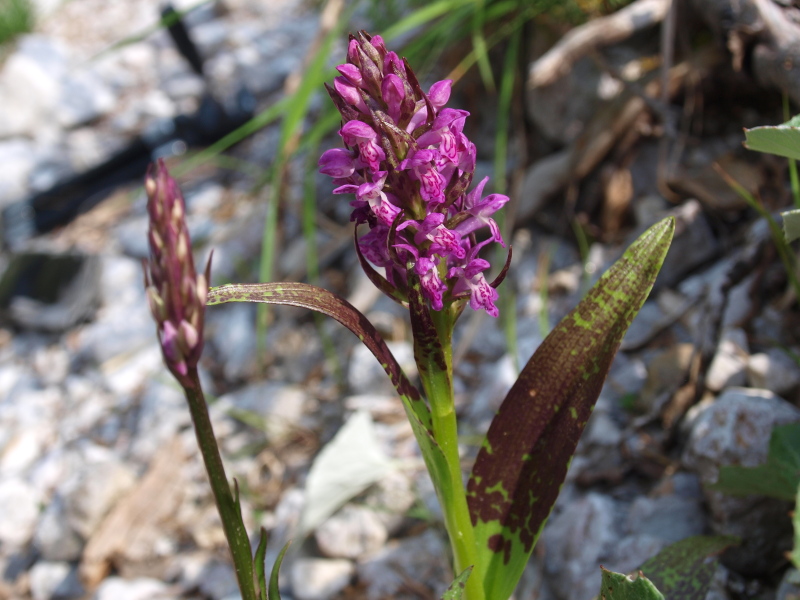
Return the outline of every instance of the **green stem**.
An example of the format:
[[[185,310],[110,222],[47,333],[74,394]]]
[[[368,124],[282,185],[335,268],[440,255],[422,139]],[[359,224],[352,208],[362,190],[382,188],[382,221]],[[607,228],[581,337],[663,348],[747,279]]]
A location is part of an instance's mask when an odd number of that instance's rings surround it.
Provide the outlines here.
[[[440,484],[450,488],[450,502],[444,502],[442,507],[445,519],[445,525],[453,547],[456,575],[472,565],[474,570],[467,580],[464,599],[469,600],[483,600],[485,596],[483,585],[483,565],[479,564],[475,538],[466,498],[466,490],[463,482],[458,445],[458,434],[452,383],[452,331],[454,323],[454,313],[450,310],[446,309],[442,311],[431,311],[431,316],[436,328],[445,364],[445,370],[431,363],[425,368],[420,370],[423,387],[430,401],[434,435],[446,458],[451,476],[451,480]]]
[[[257,600],[253,571],[253,557],[249,539],[243,523],[238,498],[234,499],[225,472],[224,467],[219,451],[200,382],[196,369],[191,369],[183,382],[184,389],[193,422],[198,443],[232,557],[239,586],[243,600]]]

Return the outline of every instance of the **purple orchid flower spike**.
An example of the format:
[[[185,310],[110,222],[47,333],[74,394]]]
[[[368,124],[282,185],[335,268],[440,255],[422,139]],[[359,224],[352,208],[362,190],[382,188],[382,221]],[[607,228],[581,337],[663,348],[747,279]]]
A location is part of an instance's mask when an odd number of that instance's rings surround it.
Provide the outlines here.
[[[150,260],[145,264],[145,280],[151,311],[157,324],[157,330],[165,363],[180,383],[186,381],[190,371],[196,369],[203,347],[203,330],[210,264],[210,259],[204,273],[196,274],[191,248],[191,242],[185,219],[185,203],[178,185],[168,172],[161,159],[155,165],[151,165],[145,180],[145,188],[148,196]]]
[[[488,177],[468,193],[475,169],[476,147],[462,132],[469,112],[445,107],[451,95],[451,80],[436,81],[425,94],[408,63],[386,48],[382,38],[361,32],[350,38],[346,63],[337,67],[339,75],[328,90],[344,121],[339,133],[348,148],[327,150],[319,160],[320,172],[335,178],[335,194],[354,194],[352,221],[369,226],[369,232],[357,240],[361,255],[376,266],[385,268],[387,283],[404,298],[413,278],[418,278],[423,296],[431,309],[439,311],[454,303],[468,302],[472,308],[497,317],[497,292],[483,275],[491,265],[477,254],[484,245],[496,242],[506,246],[492,215],[509,200],[502,194],[482,195]]]

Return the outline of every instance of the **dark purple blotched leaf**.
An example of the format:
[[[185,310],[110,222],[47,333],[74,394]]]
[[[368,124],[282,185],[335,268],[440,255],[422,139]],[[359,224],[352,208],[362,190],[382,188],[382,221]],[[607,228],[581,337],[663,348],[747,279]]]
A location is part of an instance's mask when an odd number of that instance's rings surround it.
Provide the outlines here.
[[[601,278],[574,310],[563,319],[537,350],[506,397],[491,425],[475,463],[467,489],[469,507],[478,545],[478,553],[484,562],[486,598],[505,600],[512,593],[564,481],[569,463],[599,394],[616,351],[628,327],[646,299],[666,255],[674,230],[674,218],[661,221],[645,232]]]

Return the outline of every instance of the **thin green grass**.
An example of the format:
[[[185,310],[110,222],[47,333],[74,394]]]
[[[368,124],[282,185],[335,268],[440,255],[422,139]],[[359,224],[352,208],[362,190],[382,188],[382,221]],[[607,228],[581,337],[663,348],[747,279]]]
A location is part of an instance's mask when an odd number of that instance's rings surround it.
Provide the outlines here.
[[[512,34],[505,54],[501,77],[496,119],[497,123],[495,138],[494,173],[494,188],[499,192],[504,193],[508,191],[507,175],[509,134],[513,95],[516,81],[518,60],[522,29],[518,28]],[[503,327],[509,352],[512,358],[515,370],[518,374],[522,368],[519,362],[518,351],[516,297],[513,286],[507,284],[503,290],[504,300],[504,309],[502,313]],[[497,215],[498,225],[506,241],[510,242],[513,225],[506,209]],[[503,253],[498,249],[497,264],[504,262]]]
[[[549,245],[540,257],[538,268],[539,275],[538,280],[539,287],[540,307],[538,318],[539,330],[541,338],[544,339],[549,335],[551,329],[549,315],[549,277],[552,260],[553,248]]]
[[[35,15],[34,8],[29,0],[3,0],[0,3],[0,46],[4,45],[20,35],[32,31],[35,23]]]
[[[798,174],[796,161],[792,158],[788,158],[789,173],[792,192],[795,208],[800,209],[800,182],[798,179]],[[783,110],[784,122],[790,121],[791,117],[788,94],[784,91],[782,101],[783,99]]]
[[[317,220],[318,214],[316,180],[315,176],[318,165],[319,148],[322,138],[339,122],[339,114],[331,104],[327,114],[313,125],[309,132],[303,149],[306,153],[306,161],[305,170],[308,175],[304,180],[303,193],[303,208],[302,215],[303,233],[306,245],[306,266],[308,283],[319,285],[320,281],[317,239]],[[325,327],[326,319],[321,313],[314,312],[315,325],[322,344],[323,353],[333,368],[336,379],[343,386],[345,382],[344,368],[331,336]]]
[[[257,187],[272,181],[263,237],[259,273],[259,281],[268,282],[272,280],[278,239],[277,233],[279,208],[285,171],[288,163],[301,141],[302,130],[313,95],[323,87],[323,83],[332,77],[333,73],[327,62],[331,48],[335,40],[339,38],[359,3],[354,1],[348,9],[341,14],[334,25],[322,40],[317,51],[308,63],[303,77],[284,113],[276,161]],[[268,305],[259,305],[257,325],[257,334],[258,346],[262,349],[266,339],[266,328],[269,314]]]
[[[476,0],[473,12],[471,37],[479,71],[485,87],[489,92],[494,92],[496,88],[488,53],[488,49],[484,32],[486,25],[485,0]]]
[[[589,289],[591,285],[591,281],[593,270],[590,270],[589,260],[590,246],[589,239],[584,229],[577,220],[573,219],[571,224],[577,243],[582,266],[582,272],[579,297],[583,297]]]
[[[796,261],[791,249],[784,236],[782,229],[772,216],[750,192],[721,167],[715,163],[713,168],[740,197],[763,218],[767,221],[774,243],[796,297],[800,300],[800,281],[797,276],[796,269]]]

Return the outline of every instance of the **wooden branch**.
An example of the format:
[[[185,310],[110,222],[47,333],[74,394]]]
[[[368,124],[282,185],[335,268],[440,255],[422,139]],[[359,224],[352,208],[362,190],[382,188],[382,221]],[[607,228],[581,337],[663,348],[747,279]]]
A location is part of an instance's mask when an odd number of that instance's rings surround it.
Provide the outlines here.
[[[790,13],[772,0],[692,0],[692,6],[731,54],[734,68],[738,70],[746,63],[745,59],[749,55],[752,75],[762,85],[785,91],[794,102],[800,104],[800,25],[793,20]]]
[[[637,31],[651,26],[662,21],[667,13],[671,0],[638,0],[613,14],[590,21],[570,31],[554,46],[531,65],[529,72],[527,85],[529,90],[550,85],[567,73],[575,62],[595,49],[625,40]]]

